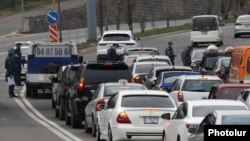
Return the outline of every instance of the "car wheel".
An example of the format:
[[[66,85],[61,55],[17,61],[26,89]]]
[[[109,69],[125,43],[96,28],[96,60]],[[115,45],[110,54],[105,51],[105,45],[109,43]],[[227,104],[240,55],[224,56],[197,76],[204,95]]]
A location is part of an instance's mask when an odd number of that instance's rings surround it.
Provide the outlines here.
[[[91,132],[91,128],[88,127],[88,125],[86,115],[85,116],[85,124],[84,129],[85,127],[85,133],[90,133]]]
[[[81,122],[77,121],[76,120],[74,108],[74,104],[72,104],[71,118],[71,127],[73,128],[77,128],[81,127]]]
[[[100,132],[99,126],[97,121],[96,128],[96,141],[102,141],[100,137],[101,133]]]
[[[109,125],[108,130],[108,141],[113,141],[112,132],[112,131]]]
[[[96,125],[94,121],[94,119],[92,119],[92,136],[95,137],[96,137]],[[85,118],[85,120],[86,120],[86,119]]]
[[[65,120],[65,103],[63,98],[61,98],[60,102],[59,115],[59,119],[61,120]]]

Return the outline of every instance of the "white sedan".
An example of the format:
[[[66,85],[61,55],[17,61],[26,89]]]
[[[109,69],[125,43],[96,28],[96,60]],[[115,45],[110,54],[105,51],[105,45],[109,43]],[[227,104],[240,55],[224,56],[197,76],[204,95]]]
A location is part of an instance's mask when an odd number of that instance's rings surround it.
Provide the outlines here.
[[[176,111],[174,115],[170,120],[169,117],[171,116],[166,116],[167,114],[162,115],[162,118],[167,119],[164,127],[163,136],[164,141],[186,141],[188,137],[190,134],[187,130],[192,127],[197,127],[206,115],[214,111],[215,110],[248,110],[248,107],[243,103],[239,101],[231,100],[210,100],[206,99],[208,100],[201,100],[187,101],[181,104]]]
[[[128,90],[126,91],[121,91],[114,95],[110,98],[105,109],[98,113],[97,140],[104,139],[110,141],[131,139],[133,137],[141,137],[145,139],[145,136],[149,136],[156,137],[157,140],[162,135],[163,127],[162,125],[166,122],[160,117],[164,113],[168,113],[172,116],[177,107],[174,102],[168,93],[162,91],[144,90]]]
[[[204,139],[204,125],[246,125],[250,125],[250,111],[242,110],[236,110],[238,111],[232,110],[226,111],[222,110],[218,110],[209,114],[204,118],[199,127],[200,128],[190,128],[189,130],[192,134],[188,137],[188,141],[203,141]],[[235,129],[235,127],[233,127],[233,132]],[[236,127],[237,130],[237,126]]]

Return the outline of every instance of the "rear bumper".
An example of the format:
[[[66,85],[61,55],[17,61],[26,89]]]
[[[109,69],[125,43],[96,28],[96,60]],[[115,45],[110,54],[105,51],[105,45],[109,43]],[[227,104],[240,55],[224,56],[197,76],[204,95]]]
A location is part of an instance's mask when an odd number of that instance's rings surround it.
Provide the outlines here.
[[[163,131],[163,127],[136,127],[132,125],[119,125],[115,127],[112,127],[112,131],[113,139],[116,140],[124,140],[128,139],[129,136],[133,137],[138,136],[142,137],[149,136],[155,137],[160,136],[161,138]]]

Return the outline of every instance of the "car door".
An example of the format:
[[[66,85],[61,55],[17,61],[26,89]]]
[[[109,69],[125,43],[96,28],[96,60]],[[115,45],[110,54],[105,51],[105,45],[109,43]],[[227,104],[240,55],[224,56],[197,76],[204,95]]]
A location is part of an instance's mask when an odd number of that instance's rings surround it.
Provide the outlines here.
[[[186,117],[187,113],[185,108],[187,108],[186,105],[186,103],[184,103],[180,105],[173,116],[169,121],[167,121],[169,125],[165,129],[166,136],[166,140],[172,141],[176,141],[177,139],[177,137],[180,133],[180,124],[183,124],[182,120]],[[186,126],[185,122],[184,125],[185,126]]]
[[[100,130],[101,134],[106,135],[108,135],[108,131],[109,121],[112,111],[114,110],[117,98],[118,95],[116,94],[112,96],[109,100],[107,104],[107,105],[104,110],[101,111],[100,116]]]
[[[181,88],[181,86],[182,80],[178,79],[173,83],[173,87],[172,85],[170,95],[171,96],[177,105],[179,105],[178,102],[178,96],[177,95]]]

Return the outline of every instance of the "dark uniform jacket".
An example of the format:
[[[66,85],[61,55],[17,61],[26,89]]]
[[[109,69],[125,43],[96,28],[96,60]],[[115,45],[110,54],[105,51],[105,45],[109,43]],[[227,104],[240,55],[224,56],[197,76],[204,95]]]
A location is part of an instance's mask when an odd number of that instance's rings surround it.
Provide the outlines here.
[[[181,52],[181,57],[183,64],[183,66],[191,66],[191,53],[186,50],[185,50]]]
[[[117,54],[116,49],[110,48],[109,48],[107,52],[107,59],[110,61],[119,61],[120,60],[120,56]]]

